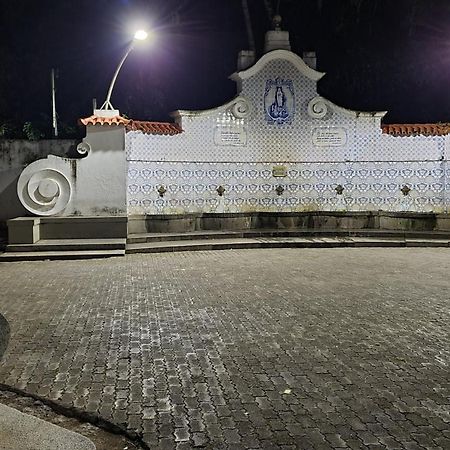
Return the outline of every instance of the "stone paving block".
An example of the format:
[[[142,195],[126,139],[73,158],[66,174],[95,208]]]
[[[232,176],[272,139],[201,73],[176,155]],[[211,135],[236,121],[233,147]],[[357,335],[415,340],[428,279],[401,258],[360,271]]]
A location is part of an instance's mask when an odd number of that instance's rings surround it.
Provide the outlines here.
[[[6,356],[0,367],[0,382],[94,414],[140,434],[150,448],[272,449],[291,448],[314,450],[337,448],[366,449],[446,449],[449,445],[450,415],[448,409],[450,386],[448,379],[450,318],[449,250],[416,248],[392,249],[285,249],[131,255],[119,260],[0,263],[0,310],[7,316],[13,331]]]

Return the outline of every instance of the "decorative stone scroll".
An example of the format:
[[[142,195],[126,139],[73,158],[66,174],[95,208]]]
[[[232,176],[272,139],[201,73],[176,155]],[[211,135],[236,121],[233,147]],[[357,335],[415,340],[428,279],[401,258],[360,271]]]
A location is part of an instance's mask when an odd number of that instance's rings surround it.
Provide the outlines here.
[[[91,147],[89,143],[85,141],[79,143],[76,148],[77,153],[81,156],[85,156],[91,151]]]
[[[24,169],[19,178],[17,186],[17,190],[19,198],[23,206],[29,211],[34,214],[42,216],[48,216],[56,214],[64,210],[70,201],[72,194],[72,187],[70,181],[62,172],[51,167],[52,158],[46,158],[48,159],[35,161]]]
[[[328,107],[324,98],[319,96],[314,98],[309,102],[308,107],[308,115],[312,118],[318,119],[322,119],[327,115],[328,111]]]
[[[244,97],[238,97],[235,102],[231,107],[231,112],[235,118],[239,119],[243,119],[248,117],[251,113],[253,109],[251,103]]]

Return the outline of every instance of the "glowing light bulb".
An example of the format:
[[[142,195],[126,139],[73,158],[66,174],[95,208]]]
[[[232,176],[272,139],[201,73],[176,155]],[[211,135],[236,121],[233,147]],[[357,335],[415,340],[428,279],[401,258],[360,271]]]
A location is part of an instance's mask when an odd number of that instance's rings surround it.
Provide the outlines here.
[[[146,40],[148,36],[148,33],[144,30],[140,29],[142,30],[137,30],[134,35],[134,39],[139,40]]]

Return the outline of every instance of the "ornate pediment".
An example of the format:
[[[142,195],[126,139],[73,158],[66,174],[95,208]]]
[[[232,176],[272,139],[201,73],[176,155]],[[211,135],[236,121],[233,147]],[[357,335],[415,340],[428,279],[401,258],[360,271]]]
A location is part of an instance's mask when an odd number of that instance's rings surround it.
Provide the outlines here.
[[[306,64],[301,57],[294,53],[287,50],[274,50],[262,56],[254,65],[247,69],[233,74],[230,78],[238,83],[254,76],[264,69],[264,67],[272,61],[283,60],[290,62],[299,72],[309,79],[316,82],[326,74],[313,69]]]

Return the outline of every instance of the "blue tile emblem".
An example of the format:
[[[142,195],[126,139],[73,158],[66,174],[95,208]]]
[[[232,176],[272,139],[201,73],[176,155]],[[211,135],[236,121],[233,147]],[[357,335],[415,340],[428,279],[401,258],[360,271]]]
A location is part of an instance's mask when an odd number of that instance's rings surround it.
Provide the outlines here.
[[[286,123],[290,124],[292,122],[295,112],[295,99],[294,88],[292,80],[285,80],[277,77],[275,80],[267,80],[265,89],[264,102],[265,113],[266,119],[269,124],[273,124],[282,125]]]

